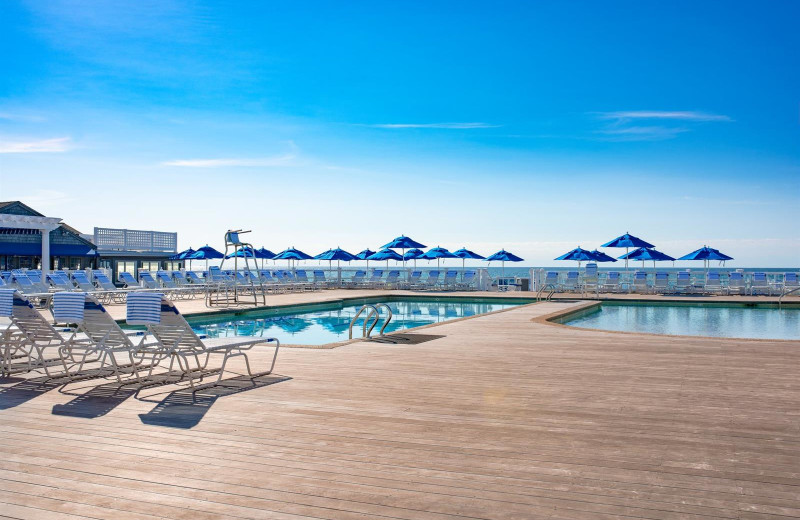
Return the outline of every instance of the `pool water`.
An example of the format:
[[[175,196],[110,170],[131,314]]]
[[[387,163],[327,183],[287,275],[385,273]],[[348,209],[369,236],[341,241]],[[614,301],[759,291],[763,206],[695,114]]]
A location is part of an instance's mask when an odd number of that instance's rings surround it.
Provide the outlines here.
[[[350,322],[364,303],[375,303],[371,301],[354,303],[347,302],[312,305],[296,308],[250,311],[234,316],[229,314],[186,318],[196,333],[212,337],[246,336],[251,337],[277,337],[283,344],[317,345],[345,341],[349,339],[348,330]],[[509,308],[528,302],[524,301],[470,301],[425,299],[427,300],[384,301],[392,309],[393,317],[386,329],[386,333],[472,316]],[[353,329],[353,338],[362,337],[362,319],[367,315],[364,311]],[[381,319],[371,335],[377,336],[384,319]]]
[[[595,329],[663,334],[739,338],[771,339],[800,340],[800,308],[796,307],[790,308],[761,304],[753,306],[739,305],[665,304],[660,305],[620,303],[604,303],[595,309],[562,318],[559,322],[576,327]]]

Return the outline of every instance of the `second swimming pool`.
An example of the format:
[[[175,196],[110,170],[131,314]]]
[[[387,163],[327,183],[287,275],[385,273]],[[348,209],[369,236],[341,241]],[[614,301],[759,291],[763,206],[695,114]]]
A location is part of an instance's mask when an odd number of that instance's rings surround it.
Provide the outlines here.
[[[363,299],[262,310],[247,311],[239,314],[218,314],[186,318],[194,330],[209,337],[243,336],[258,337],[277,337],[283,344],[316,345],[339,342],[348,340],[348,329],[351,321],[360,308],[366,303],[378,303],[376,299]],[[388,333],[455,319],[469,317],[510,308],[530,301],[519,299],[471,298],[425,298],[409,299],[393,298],[389,300],[380,300],[391,308],[393,317],[384,333]],[[353,331],[353,338],[362,336],[361,319]],[[373,336],[377,336],[381,323],[373,330]]]

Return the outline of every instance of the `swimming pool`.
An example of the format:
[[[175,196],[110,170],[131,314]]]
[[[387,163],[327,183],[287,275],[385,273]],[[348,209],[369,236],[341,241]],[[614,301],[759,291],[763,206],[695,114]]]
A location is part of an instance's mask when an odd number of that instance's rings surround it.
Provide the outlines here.
[[[348,332],[349,324],[359,309],[366,303],[386,303],[392,309],[393,317],[385,331],[387,333],[505,309],[529,302],[525,300],[482,298],[461,299],[451,298],[420,298],[406,299],[396,297],[389,299],[378,300],[372,299],[350,300],[328,303],[249,311],[235,314],[221,314],[187,317],[187,321],[197,333],[212,337],[244,336],[255,337],[277,337],[282,344],[317,345],[349,340]],[[353,338],[362,337],[361,318],[353,330]],[[382,321],[372,333],[377,337]]]
[[[661,334],[739,338],[800,340],[800,306],[784,307],[780,309],[776,305],[762,304],[704,304],[605,302],[598,306],[554,320],[575,327],[616,331],[640,332]]]

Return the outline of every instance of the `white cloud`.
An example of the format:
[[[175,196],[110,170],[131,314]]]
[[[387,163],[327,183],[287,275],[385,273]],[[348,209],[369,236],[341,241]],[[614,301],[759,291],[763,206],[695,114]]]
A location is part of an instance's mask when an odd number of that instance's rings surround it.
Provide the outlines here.
[[[677,127],[653,126],[633,126],[621,127],[613,126],[599,131],[599,133],[605,134],[609,136],[606,140],[621,141],[655,141],[671,139],[682,133],[689,131],[687,128]]]
[[[497,125],[492,125],[487,123],[477,122],[466,122],[462,123],[401,123],[379,124],[366,125],[374,128],[395,129],[406,129],[410,128],[427,129],[471,129],[494,128],[500,127]]]
[[[8,154],[15,153],[45,153],[66,152],[73,148],[69,137],[63,137],[61,138],[56,138],[32,141],[4,140],[0,140],[0,153]]]
[[[199,168],[238,167],[270,167],[293,166],[296,158],[296,154],[287,154],[282,156],[263,158],[226,158],[204,159],[185,159],[168,161],[161,163],[164,166]]]
[[[673,120],[677,120],[701,122],[712,121],[729,122],[734,120],[728,116],[695,111],[665,111],[643,110],[641,111],[628,111],[606,112],[599,113],[599,117],[603,119],[614,119],[621,120],[644,119]]]

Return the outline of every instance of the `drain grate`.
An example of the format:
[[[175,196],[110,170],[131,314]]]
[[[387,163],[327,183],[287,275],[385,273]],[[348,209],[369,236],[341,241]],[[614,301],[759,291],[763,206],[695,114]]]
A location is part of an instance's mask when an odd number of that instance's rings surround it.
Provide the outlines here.
[[[444,335],[409,334],[391,334],[391,335],[380,337],[372,337],[367,341],[372,342],[388,344],[406,345],[414,345],[426,342],[445,337]]]

